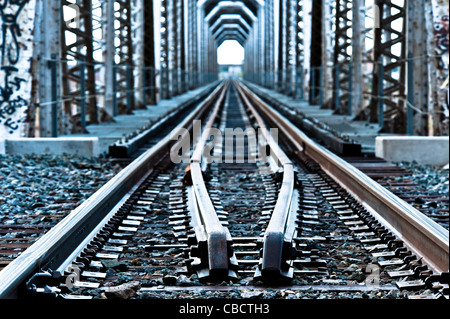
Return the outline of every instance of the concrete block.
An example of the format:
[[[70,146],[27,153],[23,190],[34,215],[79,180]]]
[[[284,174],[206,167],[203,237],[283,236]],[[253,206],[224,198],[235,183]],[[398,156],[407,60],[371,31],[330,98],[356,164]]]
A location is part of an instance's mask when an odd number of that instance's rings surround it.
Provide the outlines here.
[[[50,154],[59,155],[64,153],[71,154],[75,154],[81,156],[92,156],[96,157],[100,155],[99,142],[97,137],[65,137],[63,138],[25,138],[9,139],[5,140],[5,151],[9,154]]]
[[[420,164],[426,164],[440,167],[449,163],[449,137],[447,136],[432,137],[422,136],[377,136],[375,143],[375,152],[376,156],[392,162],[402,162],[400,161],[410,162],[415,161]]]
[[[117,137],[112,136],[110,137],[98,137],[99,143],[98,141],[100,155],[101,154],[110,152],[109,151],[109,146],[113,144],[122,138],[122,136],[115,136]]]

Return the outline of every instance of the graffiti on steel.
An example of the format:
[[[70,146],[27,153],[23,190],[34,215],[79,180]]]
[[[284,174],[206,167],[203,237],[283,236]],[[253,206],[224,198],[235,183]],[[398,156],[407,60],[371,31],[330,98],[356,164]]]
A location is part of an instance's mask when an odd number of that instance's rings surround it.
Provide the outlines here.
[[[24,9],[32,0],[5,0],[0,2],[0,135],[13,134],[19,129],[20,124],[25,118],[25,111],[29,103],[27,99],[27,88],[29,65],[29,53],[24,55],[21,53],[29,48],[29,31],[32,26],[32,19],[29,19],[30,11]],[[27,11],[24,17],[23,11]]]

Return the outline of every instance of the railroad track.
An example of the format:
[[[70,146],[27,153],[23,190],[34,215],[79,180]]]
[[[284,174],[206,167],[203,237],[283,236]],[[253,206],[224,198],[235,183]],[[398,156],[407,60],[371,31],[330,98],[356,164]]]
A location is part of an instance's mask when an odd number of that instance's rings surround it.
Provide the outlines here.
[[[158,287],[188,286],[190,290],[198,288],[196,281],[209,284],[233,281],[246,287],[259,284],[273,286],[281,283],[297,287],[312,285],[334,289],[366,291],[372,287],[386,291],[407,289],[418,292],[428,288],[433,290],[432,298],[448,297],[448,231],[373,181],[356,168],[315,143],[285,118],[261,100],[242,84],[235,82],[223,82],[169,135],[146,151],[78,208],[0,272],[0,298],[49,296],[66,298],[125,297],[144,294]],[[269,127],[278,128],[278,135],[268,131]],[[194,146],[191,153],[189,149],[192,133]]]

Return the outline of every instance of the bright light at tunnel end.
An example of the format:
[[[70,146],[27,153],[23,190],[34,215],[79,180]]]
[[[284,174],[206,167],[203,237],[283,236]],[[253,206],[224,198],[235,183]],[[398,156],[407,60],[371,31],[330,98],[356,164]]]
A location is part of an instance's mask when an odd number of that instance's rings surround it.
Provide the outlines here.
[[[245,54],[244,49],[236,40],[226,40],[218,47],[217,51],[217,55],[218,59],[217,60],[218,64],[233,65],[238,65],[243,64]]]

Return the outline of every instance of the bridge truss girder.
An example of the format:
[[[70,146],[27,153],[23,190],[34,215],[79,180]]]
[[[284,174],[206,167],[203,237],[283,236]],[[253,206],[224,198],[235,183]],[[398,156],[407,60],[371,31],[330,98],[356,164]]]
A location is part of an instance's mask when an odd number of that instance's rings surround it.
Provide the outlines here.
[[[253,0],[249,1],[211,0],[88,0],[30,1],[24,10],[35,13],[34,22],[22,32],[20,42],[29,34],[34,40],[31,69],[30,81],[21,70],[14,71],[19,78],[32,83],[26,114],[29,128],[25,130],[29,136],[50,136],[84,131],[87,124],[112,120],[111,116],[123,113],[169,98],[217,79],[217,48],[224,40],[235,39],[245,47],[244,78],[292,97],[333,109],[338,113],[379,123],[381,131],[413,134],[448,134],[448,61],[448,25],[445,20],[449,2],[432,1],[372,0]],[[64,21],[67,9],[76,10],[74,21]],[[15,118],[2,121],[10,126],[4,130],[14,131],[12,121],[18,121],[17,113]],[[2,61],[3,70],[9,70],[7,65]],[[372,18],[373,26],[365,25]]]

